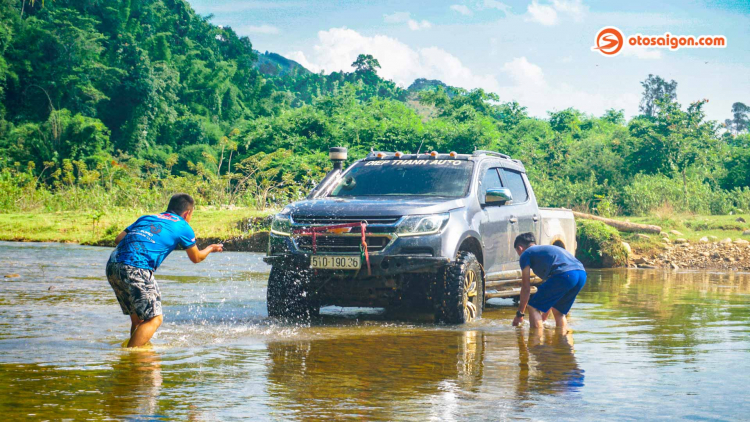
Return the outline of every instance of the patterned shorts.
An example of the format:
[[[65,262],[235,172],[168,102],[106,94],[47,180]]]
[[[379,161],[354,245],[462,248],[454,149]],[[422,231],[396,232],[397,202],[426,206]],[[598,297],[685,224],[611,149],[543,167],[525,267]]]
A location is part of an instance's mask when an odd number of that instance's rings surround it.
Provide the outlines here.
[[[116,262],[108,262],[106,269],[107,278],[114,291],[124,315],[136,314],[141,320],[147,320],[162,314],[161,297],[159,288],[153,275],[153,271],[134,267]]]

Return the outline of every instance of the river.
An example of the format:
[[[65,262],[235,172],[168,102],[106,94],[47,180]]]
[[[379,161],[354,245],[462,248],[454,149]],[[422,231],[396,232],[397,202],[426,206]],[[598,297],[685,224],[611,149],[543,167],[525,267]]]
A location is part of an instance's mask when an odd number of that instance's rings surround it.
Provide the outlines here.
[[[255,253],[226,253],[213,255],[200,265],[191,264],[183,252],[174,252],[156,274],[163,294],[165,321],[149,350],[131,351],[118,347],[127,336],[130,320],[121,313],[103,272],[110,249],[72,245],[0,242],[0,412],[4,419],[135,419],[222,420],[244,418],[259,420],[322,420],[347,418],[369,420],[578,420],[670,418],[735,420],[747,418],[750,406],[746,390],[750,372],[750,274],[710,272],[635,270],[589,271],[589,279],[570,315],[572,334],[562,336],[549,328],[538,334],[509,326],[515,311],[510,300],[490,300],[482,320],[465,326],[438,326],[423,315],[393,315],[377,309],[323,308],[321,319],[309,325],[280,324],[266,318],[265,287],[269,269]]]

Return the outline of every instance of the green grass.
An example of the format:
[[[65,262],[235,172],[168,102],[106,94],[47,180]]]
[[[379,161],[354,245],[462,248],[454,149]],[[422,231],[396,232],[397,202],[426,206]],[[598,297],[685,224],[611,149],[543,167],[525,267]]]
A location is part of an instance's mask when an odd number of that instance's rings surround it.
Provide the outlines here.
[[[87,212],[29,213],[20,213],[0,214],[0,240],[19,241],[43,241],[88,244],[101,244],[112,240],[126,227],[142,215],[150,213],[123,209],[115,209],[103,214],[95,228],[91,215]],[[255,217],[263,217],[274,211],[261,211],[249,208],[217,209],[198,208],[194,213],[191,224],[198,238],[216,238],[220,239],[241,238],[247,235],[247,224],[240,224],[244,220]]]

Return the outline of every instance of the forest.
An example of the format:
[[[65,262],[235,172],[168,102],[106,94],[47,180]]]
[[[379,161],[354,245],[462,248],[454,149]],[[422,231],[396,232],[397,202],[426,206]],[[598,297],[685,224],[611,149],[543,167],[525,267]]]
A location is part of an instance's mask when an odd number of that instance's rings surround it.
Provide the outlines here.
[[[545,118],[531,117],[522,103],[479,89],[467,90],[420,78],[406,89],[378,76],[379,61],[365,51],[353,60],[351,71],[315,74],[297,65],[284,69],[265,58],[262,64],[249,38],[237,35],[232,28],[212,24],[210,16],[198,16],[184,0],[35,0],[0,0],[0,212],[97,211],[115,207],[152,211],[162,209],[172,192],[190,192],[202,206],[272,208],[304,196],[329,168],[327,147],[347,146],[352,161],[374,150],[413,152],[435,150],[468,153],[478,148],[503,152],[523,161],[542,205],[570,207],[606,216],[650,214],[656,210],[702,214],[729,214],[750,210],[750,108],[737,98],[723,123],[705,119],[704,106],[709,99],[679,98],[678,82],[644,73],[642,85],[631,87],[641,92],[640,114],[627,121],[622,110],[604,110],[596,117],[571,108],[549,111]]]

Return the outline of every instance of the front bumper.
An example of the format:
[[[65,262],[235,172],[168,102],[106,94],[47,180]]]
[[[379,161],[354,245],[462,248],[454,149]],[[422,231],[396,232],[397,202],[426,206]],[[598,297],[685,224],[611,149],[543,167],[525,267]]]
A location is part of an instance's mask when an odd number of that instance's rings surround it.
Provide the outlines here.
[[[406,255],[370,255],[370,265],[373,277],[389,277],[404,273],[435,272],[451,261],[447,258],[439,257],[416,256]],[[310,268],[310,260],[311,254],[293,253],[294,254],[277,255],[264,257],[263,260],[267,263],[274,266],[280,266],[288,268]],[[366,264],[363,259],[362,267],[359,271],[353,270],[317,270],[345,277],[351,277],[355,275],[362,276],[367,276],[367,269]]]

